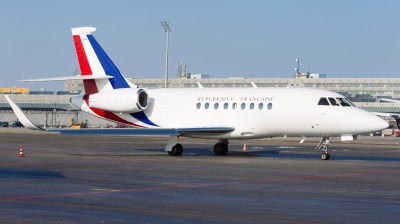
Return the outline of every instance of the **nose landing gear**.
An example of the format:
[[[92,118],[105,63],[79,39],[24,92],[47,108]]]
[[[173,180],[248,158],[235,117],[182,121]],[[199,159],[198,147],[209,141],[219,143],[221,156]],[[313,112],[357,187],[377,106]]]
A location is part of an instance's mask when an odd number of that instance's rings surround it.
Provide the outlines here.
[[[328,147],[330,144],[329,137],[323,137],[320,142],[316,148],[317,149],[323,150],[325,152],[321,154],[320,157],[323,160],[329,160],[330,156],[328,152]]]
[[[322,153],[320,156],[321,159],[324,160],[329,160],[330,156],[330,154],[328,153]]]

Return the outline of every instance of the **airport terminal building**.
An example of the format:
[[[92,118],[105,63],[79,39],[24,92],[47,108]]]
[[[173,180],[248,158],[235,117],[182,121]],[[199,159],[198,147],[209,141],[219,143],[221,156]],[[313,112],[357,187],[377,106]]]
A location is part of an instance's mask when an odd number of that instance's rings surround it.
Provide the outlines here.
[[[242,77],[220,78],[216,79],[200,74],[194,74],[186,73],[177,78],[168,80],[168,88],[198,88],[197,82],[201,84],[204,88],[252,88],[252,81],[259,88],[276,88],[280,87],[289,88],[315,88],[333,91],[341,94],[347,97],[357,106],[368,111],[379,112],[383,112],[400,113],[400,103],[395,103],[385,102],[381,99],[393,99],[400,100],[400,79],[394,78],[327,78],[322,74],[298,73],[298,76],[294,78],[256,78]],[[26,88],[18,92],[18,88],[9,88],[7,93],[7,88],[0,88],[0,92],[4,94],[12,94],[11,98],[29,115],[33,122],[47,126],[51,126],[68,125],[72,118],[77,122],[87,121],[91,127],[96,127],[113,126],[115,123],[91,116],[75,108],[69,101],[70,98],[77,95],[82,91],[83,87],[82,81],[78,80],[64,81],[64,91],[26,91]],[[164,88],[164,79],[146,79],[128,78],[129,81],[135,84],[140,88]],[[0,107],[1,121],[13,121],[17,119],[4,97],[0,98]],[[396,124],[395,120],[391,119],[391,123]]]

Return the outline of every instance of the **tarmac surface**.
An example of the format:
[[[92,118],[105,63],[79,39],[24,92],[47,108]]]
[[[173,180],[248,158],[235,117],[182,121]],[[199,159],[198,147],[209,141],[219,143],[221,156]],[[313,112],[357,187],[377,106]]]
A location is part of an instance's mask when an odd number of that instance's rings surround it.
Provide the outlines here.
[[[92,136],[66,136],[52,133],[34,132],[24,129],[0,128],[0,223],[7,223],[400,223],[400,138],[388,137],[360,137],[358,141],[345,142],[333,141],[330,148],[331,159],[325,162],[319,158],[321,151],[314,149],[320,139],[308,139],[301,145],[298,139],[284,139],[278,138],[246,141],[247,150],[243,151],[243,140],[231,140],[228,155],[215,155],[212,148],[216,140],[181,138],[177,139],[185,148],[182,156],[169,156],[164,150],[167,141],[166,137]],[[24,157],[19,157],[20,144],[23,146]]]

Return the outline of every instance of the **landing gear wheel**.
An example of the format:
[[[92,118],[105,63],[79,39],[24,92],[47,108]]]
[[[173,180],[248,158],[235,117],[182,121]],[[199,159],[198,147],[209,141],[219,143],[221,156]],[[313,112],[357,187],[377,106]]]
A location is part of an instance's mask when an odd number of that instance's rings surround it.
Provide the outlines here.
[[[226,154],[228,151],[228,146],[229,145],[225,144],[222,143],[224,150],[222,153],[222,154]]]
[[[219,155],[224,154],[226,154],[228,150],[228,147],[224,144],[220,143],[216,143],[218,144],[215,144],[214,149],[215,154]]]
[[[172,147],[171,151],[168,151],[168,154],[172,156],[178,156],[182,155],[183,151],[183,147],[182,145],[178,143],[177,145],[176,143],[176,145]]]
[[[316,149],[320,149],[320,150],[324,151],[320,156],[321,159],[324,160],[329,160],[330,156],[328,152],[328,147],[330,144],[330,142],[329,137],[323,137],[320,142],[316,148]]]
[[[330,158],[330,157],[329,153],[322,153],[320,156],[322,160],[329,160]]]

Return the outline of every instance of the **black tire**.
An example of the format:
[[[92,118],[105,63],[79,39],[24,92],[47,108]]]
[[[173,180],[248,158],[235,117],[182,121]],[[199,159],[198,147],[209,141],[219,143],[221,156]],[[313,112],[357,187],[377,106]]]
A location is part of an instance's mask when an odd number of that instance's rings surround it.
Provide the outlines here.
[[[218,155],[223,154],[224,154],[223,152],[225,151],[225,147],[222,145],[224,144],[218,143],[214,145],[214,153]]]
[[[178,143],[178,144],[175,145],[175,146],[177,149],[177,154],[175,155],[179,156],[182,155],[183,151],[183,146],[182,145]]]
[[[172,151],[168,151],[168,154],[171,156],[175,156],[176,154],[176,150],[174,146],[171,150]]]
[[[320,156],[321,159],[324,160],[329,160],[330,156],[329,153],[322,153]]]
[[[228,151],[228,145],[226,144],[222,144],[224,149],[223,153],[221,154],[226,154]]]
[[[178,156],[182,155],[183,151],[183,147],[182,145],[178,143],[177,145],[176,143],[176,145],[172,147],[171,151],[168,151],[168,154],[172,156]]]

